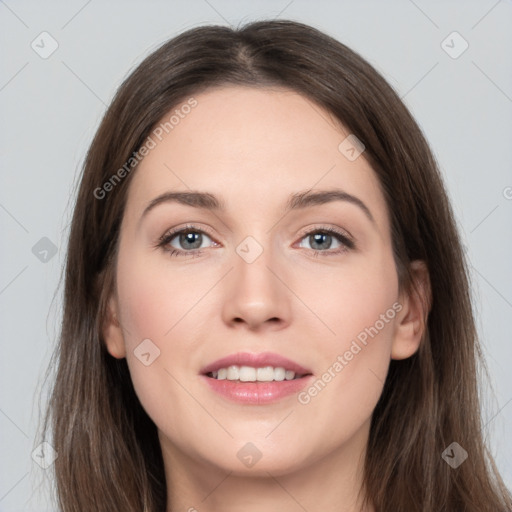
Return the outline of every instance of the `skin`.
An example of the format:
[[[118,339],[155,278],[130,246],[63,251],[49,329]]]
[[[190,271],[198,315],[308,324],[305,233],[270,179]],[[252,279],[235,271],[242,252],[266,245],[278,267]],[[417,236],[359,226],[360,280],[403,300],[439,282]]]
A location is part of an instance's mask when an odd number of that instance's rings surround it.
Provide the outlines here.
[[[389,212],[376,175],[362,155],[352,162],[337,148],[349,133],[326,112],[303,96],[289,90],[232,86],[209,90],[194,97],[199,104],[144,157],[131,182],[121,229],[117,268],[117,285],[110,299],[104,337],[109,353],[116,358],[126,357],[135,389],[142,405],[157,426],[163,453],[169,498],[167,511],[243,511],[361,510],[362,467],[372,413],[381,393],[391,359],[407,358],[417,350],[424,330],[425,298],[428,291],[428,275],[422,262],[414,262],[413,271],[421,291],[416,295],[400,291],[391,244]],[[270,405],[249,405],[232,402],[209,389],[199,376],[201,368],[214,360],[239,351],[257,352],[271,351],[287,357],[308,368],[319,379],[365,328],[371,326],[397,302],[403,307],[308,404],[300,404],[295,394]],[[286,201],[291,193],[340,188],[364,201],[374,219],[373,223],[359,207],[347,201],[337,201],[283,214]],[[142,213],[150,201],[166,191],[210,191],[226,203],[226,212],[213,212],[175,203],[160,203],[141,220]],[[200,256],[171,256],[157,245],[159,238],[173,228],[185,227],[190,222],[203,234]],[[343,244],[333,237],[316,246],[309,235],[331,226],[350,233],[357,247],[335,254]],[[160,356],[147,367],[133,354],[137,346],[148,337],[160,349]],[[241,258],[235,248],[248,236],[252,236],[264,250],[252,264]],[[250,441],[263,455],[253,467],[245,467],[236,453]],[[167,246],[197,253],[177,236]]]

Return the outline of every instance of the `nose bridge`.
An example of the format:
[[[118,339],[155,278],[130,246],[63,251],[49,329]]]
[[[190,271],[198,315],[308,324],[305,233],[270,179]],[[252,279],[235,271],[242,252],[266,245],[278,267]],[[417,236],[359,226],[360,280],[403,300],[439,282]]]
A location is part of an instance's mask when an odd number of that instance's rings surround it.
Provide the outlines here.
[[[249,235],[241,241],[235,249],[234,268],[230,278],[230,289],[223,307],[223,314],[225,322],[245,322],[254,328],[268,320],[284,322],[288,322],[289,308],[286,286],[276,276],[279,272],[279,264],[276,252],[272,248],[271,237],[262,234],[254,236]]]

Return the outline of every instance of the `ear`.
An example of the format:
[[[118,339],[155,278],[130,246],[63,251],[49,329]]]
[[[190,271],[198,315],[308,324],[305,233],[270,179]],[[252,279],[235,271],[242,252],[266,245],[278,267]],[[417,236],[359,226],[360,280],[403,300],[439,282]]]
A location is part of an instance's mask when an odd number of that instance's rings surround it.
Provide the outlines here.
[[[108,352],[114,357],[120,359],[126,356],[125,344],[123,334],[119,320],[117,299],[113,295],[108,299],[107,309],[103,325],[102,335]]]
[[[402,306],[402,308],[396,317],[396,324],[394,337],[391,354],[391,359],[405,359],[411,356],[418,350],[426,328],[426,324],[432,301],[430,280],[428,269],[424,261],[416,260],[411,263],[411,272],[413,276],[413,284],[410,291],[405,291],[401,294],[399,302]]]

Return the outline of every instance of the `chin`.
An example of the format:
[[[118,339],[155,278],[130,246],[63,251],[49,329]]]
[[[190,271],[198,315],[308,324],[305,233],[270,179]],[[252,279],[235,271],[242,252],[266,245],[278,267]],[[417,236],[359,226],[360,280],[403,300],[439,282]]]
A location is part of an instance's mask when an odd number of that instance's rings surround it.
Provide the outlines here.
[[[217,445],[212,453],[212,447],[208,447],[202,454],[203,460],[225,472],[241,476],[269,477],[269,473],[275,476],[288,474],[298,470],[309,464],[311,457],[307,457],[304,447],[296,444],[285,446],[281,445],[277,446],[264,438],[260,440],[253,438],[253,441],[236,441],[230,440],[229,444]]]

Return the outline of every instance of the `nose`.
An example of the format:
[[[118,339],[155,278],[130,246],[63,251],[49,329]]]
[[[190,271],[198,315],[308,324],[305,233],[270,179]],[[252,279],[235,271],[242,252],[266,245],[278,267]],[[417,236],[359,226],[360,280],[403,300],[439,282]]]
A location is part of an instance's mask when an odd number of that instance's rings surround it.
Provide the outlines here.
[[[291,293],[286,284],[286,276],[278,262],[273,260],[270,251],[264,250],[254,261],[249,262],[237,254],[233,257],[234,267],[227,277],[224,290],[222,311],[223,321],[232,328],[246,328],[253,331],[266,330],[279,330],[289,325],[291,310],[290,299]]]

